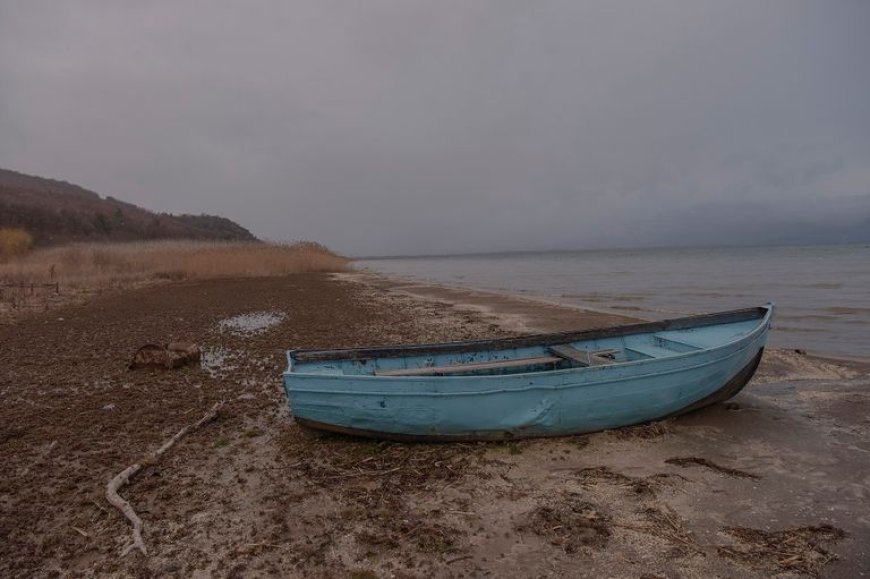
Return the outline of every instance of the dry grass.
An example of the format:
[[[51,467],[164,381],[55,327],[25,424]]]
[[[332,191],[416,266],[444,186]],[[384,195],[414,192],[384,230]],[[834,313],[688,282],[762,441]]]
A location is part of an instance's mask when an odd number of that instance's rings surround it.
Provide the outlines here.
[[[25,254],[30,250],[33,244],[33,237],[25,229],[17,228],[0,228],[0,261],[4,261],[11,258]]]
[[[293,273],[341,271],[348,268],[350,261],[313,242],[302,242],[291,244],[270,244],[227,242],[162,241],[107,244],[78,244],[37,250],[0,263],[0,282],[15,283],[34,283],[59,282],[61,286],[84,287],[116,287],[149,280],[162,279],[178,280],[244,276],[251,277],[281,275]]]

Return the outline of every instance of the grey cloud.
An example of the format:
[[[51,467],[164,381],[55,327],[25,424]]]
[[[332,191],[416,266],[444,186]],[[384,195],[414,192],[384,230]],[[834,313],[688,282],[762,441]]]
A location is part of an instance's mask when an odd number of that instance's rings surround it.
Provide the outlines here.
[[[0,166],[66,180],[158,210],[219,213],[237,220],[260,236],[275,239],[313,238],[353,254],[406,253],[645,245],[770,241],[767,230],[805,224],[808,242],[821,237],[809,231],[841,223],[818,207],[845,206],[864,212],[866,204],[849,205],[849,199],[870,193],[870,78],[866,71],[870,4],[863,2],[742,1],[588,2],[345,0],[231,2],[203,1],[57,3],[20,0],[0,3]],[[788,225],[774,215],[788,213]]]

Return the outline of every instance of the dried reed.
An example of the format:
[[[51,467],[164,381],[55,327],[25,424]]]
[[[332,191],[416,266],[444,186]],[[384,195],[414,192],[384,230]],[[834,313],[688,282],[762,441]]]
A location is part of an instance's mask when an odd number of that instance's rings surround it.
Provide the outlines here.
[[[157,279],[183,280],[222,277],[252,277],[271,276],[305,272],[326,272],[346,270],[349,266],[349,260],[314,242],[299,242],[291,244],[184,241],[158,241],[105,244],[77,244],[36,250],[0,264],[0,280],[13,283],[59,282],[63,285],[81,287],[123,286],[132,283]]]

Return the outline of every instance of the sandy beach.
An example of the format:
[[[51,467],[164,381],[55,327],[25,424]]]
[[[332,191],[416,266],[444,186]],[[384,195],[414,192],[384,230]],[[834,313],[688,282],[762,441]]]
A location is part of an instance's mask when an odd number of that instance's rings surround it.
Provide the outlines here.
[[[308,433],[295,425],[280,384],[286,350],[470,339],[613,325],[629,319],[501,294],[407,283],[362,272],[170,283],[97,296],[82,304],[63,305],[0,325],[0,452],[5,466],[0,482],[0,574],[7,577],[251,577],[505,577],[863,577],[870,573],[870,364],[809,357],[790,350],[768,350],[756,379],[731,402],[659,423],[581,436],[502,443],[428,445],[384,443]],[[148,554],[120,555],[130,541],[130,524],[105,499],[106,482],[222,401],[219,418],[189,435],[120,491],[142,517]],[[203,365],[172,370],[127,370],[132,355],[142,344],[192,340],[204,349]]]

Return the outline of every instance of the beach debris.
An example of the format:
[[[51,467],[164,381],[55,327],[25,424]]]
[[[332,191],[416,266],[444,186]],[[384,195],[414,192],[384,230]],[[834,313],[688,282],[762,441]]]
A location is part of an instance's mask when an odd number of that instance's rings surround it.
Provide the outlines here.
[[[676,546],[678,551],[682,554],[694,553],[703,555],[705,551],[697,542],[693,533],[687,527],[685,522],[674,509],[667,505],[663,504],[657,507],[649,507],[642,512],[648,523],[647,527],[638,529],[667,540]]]
[[[697,542],[694,533],[687,528],[686,523],[673,508],[665,504],[647,507],[641,513],[645,521],[641,524],[614,522],[610,526],[640,532],[667,541],[675,548],[672,555],[683,556],[691,554],[706,555],[705,548]]]
[[[793,572],[815,577],[819,576],[822,567],[838,558],[836,554],[830,552],[828,548],[848,535],[842,530],[827,524],[817,525],[771,532],[743,527],[727,527],[721,530],[734,540],[734,544],[727,546],[719,546],[717,550],[719,555],[758,569],[763,569],[770,573],[783,572]]]
[[[80,528],[75,526],[71,526],[72,531],[73,530],[82,536],[86,538],[90,538],[90,534]]]
[[[644,477],[632,477],[615,471],[605,466],[583,468],[574,472],[582,486],[588,487],[603,484],[622,487],[639,496],[655,496],[660,488],[670,486],[676,482],[674,479],[684,479],[679,475],[672,475],[668,473],[659,473]]]
[[[154,464],[183,437],[208,423],[216,418],[223,403],[218,401],[199,421],[188,425],[183,428],[159,448],[136,463],[126,468],[110,480],[106,488],[106,497],[108,502],[120,510],[133,526],[132,537],[133,542],[122,551],[121,555],[126,556],[132,549],[139,549],[143,555],[147,555],[147,550],[142,535],[143,523],[128,501],[119,495],[118,491],[124,486],[146,465]]]
[[[683,457],[681,458],[673,458],[665,460],[666,464],[671,464],[682,467],[697,466],[701,466],[729,476],[737,478],[760,479],[760,476],[749,472],[734,468],[721,466],[707,459],[698,457]]]
[[[606,545],[611,534],[610,525],[610,517],[603,513],[600,508],[587,501],[581,499],[579,493],[567,492],[558,497],[548,499],[527,515],[526,521],[515,528],[520,531],[530,531],[548,540],[552,545],[561,547],[566,553],[574,553],[581,547],[601,548]]]
[[[618,428],[607,432],[619,440],[642,439],[653,439],[662,437],[672,432],[672,420],[668,419],[638,425]]]
[[[186,365],[199,363],[202,353],[199,347],[195,343],[179,342],[171,342],[165,345],[147,344],[138,349],[128,367],[131,370],[150,367],[172,369],[181,367]]]

